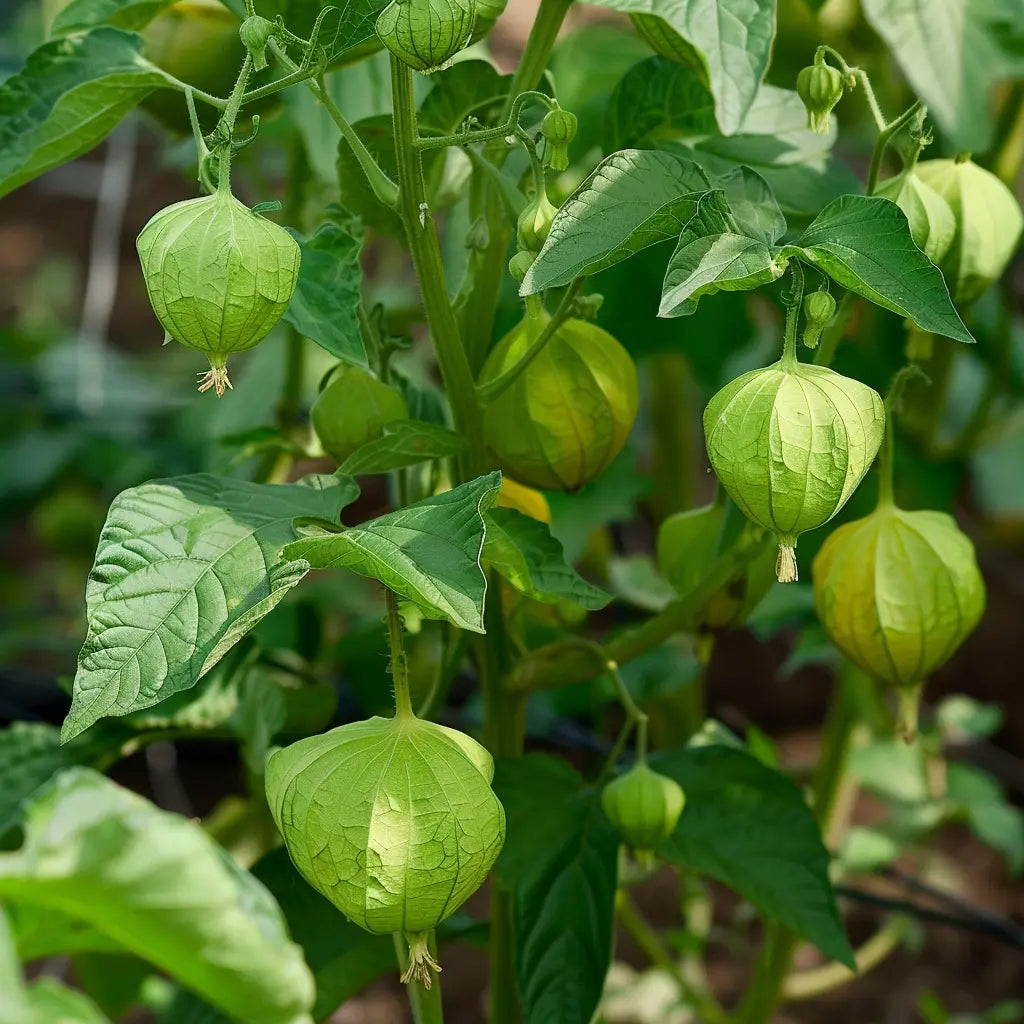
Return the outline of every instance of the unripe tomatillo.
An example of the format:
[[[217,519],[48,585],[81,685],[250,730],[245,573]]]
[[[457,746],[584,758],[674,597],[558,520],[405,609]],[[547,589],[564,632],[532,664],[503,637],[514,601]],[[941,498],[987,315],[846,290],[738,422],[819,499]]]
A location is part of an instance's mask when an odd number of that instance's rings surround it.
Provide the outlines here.
[[[521,482],[540,489],[575,490],[601,473],[621,450],[636,418],[638,403],[637,373],[631,357],[615,338],[591,322],[570,319],[562,323],[522,373],[487,405],[484,422],[485,440],[499,467]],[[521,360],[551,318],[542,310],[534,317],[525,317],[491,352],[481,372],[481,384],[497,379]]]
[[[985,588],[970,539],[959,529],[951,516],[935,511],[905,511],[885,501],[870,515],[837,528],[826,540],[813,562],[814,594],[818,618],[835,645],[856,664],[878,678],[903,691],[916,703],[916,693],[931,673],[947,661],[976,626],[985,608]]]
[[[313,404],[311,411],[312,425],[325,451],[340,464],[363,445],[382,436],[386,425],[394,421],[408,419],[408,408],[401,394],[364,370],[353,366],[344,366],[338,370]]]
[[[805,319],[805,328],[803,338],[803,342],[805,346],[812,349],[817,346],[820,336],[824,328],[832,318],[836,309],[836,302],[827,290],[819,290],[806,295],[803,302],[803,312]]]
[[[201,381],[200,392],[213,387],[219,397],[231,386],[226,369],[227,355],[253,347],[278,323],[288,305],[298,280],[300,249],[293,237],[283,228],[248,209],[233,196],[225,183],[212,195],[177,203],[154,214],[138,236],[137,247],[151,304],[169,338],[206,354],[212,368]]]
[[[778,577],[783,583],[797,580],[795,548],[799,534],[824,524],[842,508],[870,467],[884,436],[885,419],[882,399],[872,388],[822,366],[801,363],[786,354],[779,362],[736,378],[710,399],[703,418],[707,449],[711,464],[725,489],[749,518],[773,531],[779,539]]]
[[[276,29],[274,22],[258,15],[251,15],[244,20],[239,30],[240,39],[253,60],[253,70],[260,71],[267,67],[266,48]]]
[[[430,971],[438,969],[427,950],[426,935],[479,888],[502,848],[505,832],[504,810],[491,788],[493,762],[487,751],[473,739],[455,730],[416,718],[409,713],[386,719],[376,717],[304,739],[272,754],[267,763],[266,786],[268,804],[296,867],[306,880],[356,924],[371,933],[401,932],[411,943],[410,969],[402,980],[417,978],[429,986]]]
[[[427,73],[444,68],[455,54],[467,45],[473,32],[476,13],[476,0],[393,0],[378,16],[375,26],[376,34],[390,51],[402,62],[415,70]]]
[[[537,253],[542,247],[547,237],[557,209],[549,200],[545,191],[542,187],[540,190],[521,212],[517,222],[517,237],[519,248]]]
[[[541,134],[548,144],[548,163],[553,170],[562,171],[568,167],[568,147],[575,137],[578,129],[578,119],[574,113],[557,107],[547,113],[541,124]]]
[[[644,763],[638,763],[607,785],[601,793],[601,804],[606,816],[630,847],[641,852],[651,851],[674,831],[685,804],[684,791],[675,780],[654,771]]]
[[[842,73],[837,69],[825,63],[816,63],[802,69],[797,76],[797,92],[808,113],[808,126],[816,133],[827,134],[831,128],[830,113],[844,95],[844,81]]]
[[[896,203],[906,215],[913,239],[934,264],[941,264],[953,243],[956,232],[956,218],[948,202],[930,185],[921,178],[915,167],[881,183],[874,193]]]
[[[974,301],[1001,275],[1018,245],[1024,223],[1020,205],[1011,190],[994,174],[965,158],[954,160],[932,160],[920,162],[916,168],[917,175],[948,203],[956,219],[956,233],[942,266],[955,302],[964,306]]]

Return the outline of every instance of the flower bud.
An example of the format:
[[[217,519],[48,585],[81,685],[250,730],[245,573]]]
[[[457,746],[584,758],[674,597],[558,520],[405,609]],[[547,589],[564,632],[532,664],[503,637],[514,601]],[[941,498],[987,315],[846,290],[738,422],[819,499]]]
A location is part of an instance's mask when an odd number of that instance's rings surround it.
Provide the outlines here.
[[[914,169],[900,174],[881,183],[874,194],[894,201],[906,215],[913,239],[934,264],[940,264],[950,249],[956,233],[956,219],[948,202],[918,175]]]
[[[675,780],[654,771],[643,763],[639,763],[606,786],[601,795],[601,804],[606,816],[630,847],[641,852],[651,851],[674,831],[685,804],[685,793]]]
[[[969,305],[1001,276],[1019,242],[1024,221],[1020,205],[1012,192],[998,177],[968,159],[958,160],[933,160],[920,162],[916,168],[917,175],[947,202],[956,220],[956,232],[942,266],[955,302],[960,305]]]
[[[243,44],[252,58],[254,71],[259,71],[267,68],[266,48],[276,29],[275,23],[256,14],[245,19],[239,29],[239,34]]]
[[[323,448],[340,464],[363,445],[382,436],[386,423],[409,418],[408,408],[401,394],[364,370],[353,366],[344,366],[337,372],[315,401],[311,410],[312,425]]]
[[[517,222],[517,237],[519,248],[537,253],[542,247],[547,237],[557,209],[549,200],[545,190],[541,190],[522,211]]]
[[[445,68],[453,56],[467,45],[473,32],[476,13],[476,0],[393,0],[378,16],[375,26],[376,33],[387,48],[401,61],[415,70],[428,73]]]
[[[985,588],[971,542],[949,515],[934,511],[905,511],[890,504],[882,504],[870,515],[837,528],[826,540],[813,562],[814,596],[819,620],[836,646],[856,664],[874,676],[902,690],[917,691],[931,673],[947,661],[977,625],[985,608]]]
[[[828,134],[831,126],[830,114],[844,94],[844,81],[842,73],[837,69],[825,63],[816,63],[802,69],[797,78],[797,91],[808,113],[808,126],[818,134]]]
[[[711,464],[725,489],[749,518],[774,532],[779,539],[778,580],[789,583],[797,579],[795,548],[799,534],[824,524],[842,508],[868,470],[882,442],[885,420],[882,398],[869,387],[824,367],[784,358],[770,367],[748,372],[729,383],[710,400],[703,417],[707,449]]]
[[[520,250],[511,258],[508,264],[509,271],[514,280],[518,283],[522,283],[530,267],[536,259],[536,252],[524,250]]]
[[[568,147],[577,134],[578,122],[576,115],[567,110],[558,108],[549,111],[541,123],[541,134],[548,144],[548,164],[554,171],[564,171],[568,166]]]
[[[621,450],[636,418],[638,403],[637,371],[627,351],[609,334],[590,322],[570,319],[562,323],[522,373],[486,407],[484,424],[485,440],[499,467],[520,482],[539,489],[575,490],[600,474]],[[499,377],[519,363],[550,319],[542,309],[536,317],[527,317],[497,344],[485,363],[481,375],[482,384]]]
[[[803,302],[803,311],[806,323],[803,338],[804,345],[812,349],[817,346],[820,336],[824,328],[832,318],[836,309],[835,299],[825,290],[819,290],[806,295]]]
[[[226,369],[227,355],[253,347],[278,323],[288,304],[298,280],[300,249],[287,230],[255,213],[238,201],[225,187],[212,195],[177,203],[156,213],[138,235],[137,246],[150,303],[169,337],[208,356],[211,365],[198,390],[214,388],[219,397],[231,386]]]
[[[660,526],[657,538],[657,560],[660,573],[680,595],[689,594],[700,582],[716,556],[716,547],[723,528],[726,510],[724,504],[714,503],[668,516]],[[697,614],[698,625],[708,629],[724,629],[742,624],[775,583],[775,552],[766,548],[764,554],[758,556],[736,572]]]
[[[376,717],[304,739],[273,753],[267,762],[266,789],[270,809],[296,867],[307,881],[355,923],[370,933],[402,932],[410,942],[412,957],[406,980],[415,977],[429,985],[430,969],[438,969],[426,949],[426,934],[455,911],[481,885],[502,847],[505,833],[505,812],[490,786],[494,762],[485,749],[464,733],[407,715],[386,719]]]

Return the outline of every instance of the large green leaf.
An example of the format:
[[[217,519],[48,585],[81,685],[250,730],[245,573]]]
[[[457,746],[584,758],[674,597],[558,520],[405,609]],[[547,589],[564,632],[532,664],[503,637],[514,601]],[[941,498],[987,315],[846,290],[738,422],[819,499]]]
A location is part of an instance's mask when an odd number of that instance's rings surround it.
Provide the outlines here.
[[[674,833],[657,851],[666,860],[714,876],[751,901],[762,915],[786,925],[819,947],[828,956],[853,967],[852,952],[839,917],[828,872],[829,856],[811,811],[797,786],[747,753],[723,745],[691,748],[652,759],[652,767],[676,780],[683,787],[688,801]]]
[[[498,762],[494,786],[506,810],[507,840],[496,867],[501,883],[513,891],[517,974],[525,1024],[588,1024],[593,1019],[611,959],[619,840],[600,808],[598,790],[585,788],[579,776],[566,763],[542,754]]]
[[[296,536],[291,521],[300,515],[333,518],[359,493],[355,483],[345,477],[312,477],[296,485],[266,485],[202,474],[147,483],[120,493],[110,508],[86,591],[88,631],[79,659],[71,708],[61,734],[68,741],[101,718],[149,707],[172,694],[189,688],[302,579],[310,567],[302,561],[280,559],[281,548]]]
[[[865,18],[888,45],[913,89],[927,105],[930,113],[959,149],[984,150],[991,144],[994,128],[991,99],[996,82],[1024,71],[1024,9],[1019,3],[996,0],[863,0]]]
[[[484,514],[493,503],[501,484],[501,475],[495,472],[355,527],[330,530],[320,526],[307,526],[305,537],[284,547],[285,558],[300,560],[314,568],[344,568],[378,580],[393,591],[417,604],[427,617],[447,619],[461,628],[483,633],[483,606],[487,581],[480,564],[485,529]]]
[[[352,476],[382,473],[422,463],[426,461],[458,455],[465,449],[467,442],[463,436],[438,424],[417,420],[399,420],[386,425],[383,436],[367,442],[348,457],[342,467],[343,472]]]
[[[698,199],[711,188],[697,164],[667,153],[626,149],[607,157],[559,209],[541,250],[522,283],[520,294],[525,296],[573,281],[577,276],[597,274],[646,247],[678,236],[695,212]]]
[[[126,30],[138,30],[144,27],[165,8],[171,5],[176,0],[71,0],[53,19],[50,29],[50,35],[57,36],[106,24]]]
[[[665,56],[696,65],[714,97],[716,117],[721,131],[727,135],[735,132],[754,99],[768,66],[775,33],[775,0],[717,0],[713,4],[702,0],[595,0],[601,5],[633,15],[641,32]]]
[[[487,534],[483,552],[484,563],[499,573],[520,592],[539,601],[553,603],[562,600],[570,600],[589,610],[603,609],[610,601],[611,595],[587,582],[566,562],[561,543],[552,536],[547,525],[514,509],[495,507],[487,513]]]
[[[910,319],[922,329],[968,343],[974,340],[954,308],[942,274],[914,242],[905,214],[892,202],[884,198],[852,195],[840,197],[825,208],[794,244],[782,247],[776,254],[780,257],[797,256],[826,273],[843,286],[885,308]]]
[[[293,866],[285,849],[281,847],[267,854],[253,866],[252,872],[271,892],[281,907],[293,937],[303,949],[306,961],[314,976],[317,991],[313,1014],[317,1021],[326,1019],[342,1004],[379,976],[397,969],[394,943],[389,935],[372,935],[344,918],[335,907],[308,884]]]
[[[53,978],[43,977],[32,984],[27,991],[33,1024],[109,1024],[109,1019],[93,1001],[83,993],[70,988]],[[4,1023],[10,1024],[4,1016]]]
[[[693,312],[700,296],[720,291],[748,290],[774,281],[785,271],[786,262],[773,258],[774,244],[785,230],[785,221],[765,180],[748,168],[742,167],[720,181],[727,187],[723,191],[713,193],[701,201],[696,214],[683,231],[667,267],[659,316],[677,316]]]
[[[0,906],[0,1020],[7,1024],[34,1024],[23,980],[21,967],[3,908]]]
[[[154,90],[167,84],[165,74],[140,56],[141,37],[110,27],[101,27],[44,43],[29,56],[24,69],[0,84],[0,197],[49,169],[77,157],[97,145],[133,107]]]
[[[301,249],[299,277],[294,293],[283,318],[304,335],[341,360],[363,367],[369,366],[359,327],[358,310],[361,295],[360,236],[332,222],[325,222],[307,239],[293,231]]]
[[[736,134],[725,138],[711,131],[686,134],[683,139],[667,138],[664,130],[652,132],[651,140],[661,149],[698,162],[704,171],[714,179],[743,165],[757,171],[770,185],[783,211],[788,215],[810,218],[829,202],[840,195],[857,191],[861,185],[855,174],[831,154],[837,132],[835,127],[825,136],[809,131],[805,107],[795,91],[763,85]],[[675,115],[663,128],[676,123]],[[677,74],[685,75],[688,69],[680,68]]]
[[[81,919],[207,998],[242,1024],[310,1024],[314,993],[313,980],[298,948],[289,938],[281,912],[270,893],[248,873],[241,870],[196,823],[162,810],[87,768],[65,770],[33,803],[27,817],[23,848],[0,856],[0,898],[24,901]]]
[[[63,768],[93,761],[98,751],[92,744],[83,740],[61,746],[60,731],[47,723],[15,722],[10,726],[0,731],[0,779],[4,780],[0,792],[0,837],[19,820],[22,806],[28,798]]]

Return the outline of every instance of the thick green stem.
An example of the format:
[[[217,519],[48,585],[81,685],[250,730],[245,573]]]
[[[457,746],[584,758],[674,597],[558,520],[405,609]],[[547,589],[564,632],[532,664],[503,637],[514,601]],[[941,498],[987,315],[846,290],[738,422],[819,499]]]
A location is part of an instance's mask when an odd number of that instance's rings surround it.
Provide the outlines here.
[[[516,69],[502,120],[508,117],[519,95],[536,89],[546,69],[551,53],[565,17],[572,4],[572,0],[541,0],[529,37]]]
[[[463,466],[465,476],[471,476],[484,468],[481,407],[477,401],[475,383],[460,337],[459,329],[449,298],[436,226],[427,204],[421,159],[416,149],[417,128],[411,69],[392,56],[391,65],[392,72],[394,129],[399,181],[399,210],[405,229],[439,366],[457,429],[469,440],[473,450]]]
[[[411,702],[406,656],[404,650],[403,629],[398,609],[398,597],[389,587],[386,592],[387,623],[390,655],[391,671],[393,680],[396,711],[396,717],[400,719],[410,719],[415,717]]]
[[[689,593],[672,602],[641,625],[618,635],[602,648],[609,658],[619,664],[630,661],[663,643],[676,633],[693,629],[696,617],[713,595],[733,578],[736,572],[763,551],[769,539],[763,538],[756,542],[733,546],[714,561],[705,575]],[[506,680],[506,685],[511,691],[528,692],[573,684],[596,676],[602,671],[591,654],[581,650],[578,640],[556,643],[536,649],[519,662]]]
[[[688,358],[682,352],[664,352],[649,358],[647,380],[650,396],[648,406],[653,446],[651,475],[654,482],[653,503],[659,522],[674,513],[693,507],[697,474],[695,454],[704,446],[695,436],[695,421],[692,404],[687,399],[693,394],[693,377]]]

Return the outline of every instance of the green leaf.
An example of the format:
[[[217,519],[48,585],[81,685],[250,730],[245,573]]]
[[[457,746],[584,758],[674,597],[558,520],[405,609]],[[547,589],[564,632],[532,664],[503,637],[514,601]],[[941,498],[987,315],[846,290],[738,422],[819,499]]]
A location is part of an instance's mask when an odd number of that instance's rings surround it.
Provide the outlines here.
[[[89,997],[49,977],[41,977],[26,990],[32,1016],[28,1018],[36,1024],[109,1024],[109,1019]],[[8,1017],[2,1019],[8,1024]]]
[[[150,707],[174,693],[190,688],[308,572],[307,563],[279,558],[281,547],[296,536],[291,522],[298,516],[333,518],[359,493],[354,481],[341,477],[311,477],[302,485],[266,485],[202,474],[149,482],[121,493],[110,507],[86,590],[88,633],[79,658],[71,708],[61,734],[67,742],[101,718]]]
[[[355,527],[339,529],[336,533],[309,526],[305,537],[284,547],[284,558],[303,560],[313,568],[345,568],[379,581],[399,595],[415,603],[427,617],[447,619],[461,628],[483,633],[483,604],[486,592],[486,578],[479,561],[484,541],[484,514],[493,503],[501,484],[501,475],[495,472]]]
[[[465,449],[467,442],[463,436],[441,425],[419,420],[399,420],[386,425],[384,435],[363,445],[346,460],[340,471],[351,476],[384,473],[435,459],[456,456]]]
[[[341,4],[332,6],[322,21],[318,44],[323,47],[329,62],[334,65],[346,63],[375,50],[381,45],[377,39],[374,26],[378,15],[389,0],[344,0]],[[281,14],[290,30],[308,37],[314,22],[322,9],[328,5],[322,0],[269,0],[265,5],[261,4],[259,10],[265,17],[272,18],[276,14]]]
[[[325,1020],[341,1005],[377,978],[397,968],[394,945],[390,936],[371,934],[344,918],[330,902],[318,893],[299,875],[283,847],[268,853],[253,866],[252,873],[273,895],[282,909],[294,940],[300,945],[316,983],[316,999],[312,1015],[319,1021]]]
[[[431,89],[420,106],[417,116],[418,127],[424,136],[449,134],[455,132],[469,116],[473,115],[486,124],[489,119],[488,115],[502,104],[510,90],[511,76],[503,75],[487,60],[463,60],[447,69],[430,75]]]
[[[841,197],[824,209],[794,244],[782,247],[775,255],[785,257],[796,256],[813,265],[845,287],[879,305],[911,320],[921,329],[968,343],[975,341],[954,308],[941,273],[914,242],[904,212],[885,198],[850,195]]]
[[[30,807],[25,828],[25,843],[20,850],[0,856],[0,898],[15,898],[83,920],[193,989],[244,1024],[310,1024],[314,985],[299,948],[288,937],[282,914],[268,891],[248,873],[241,870],[196,823],[164,811],[88,769],[76,768],[61,773]]]
[[[713,99],[694,68],[656,56],[633,65],[618,83],[611,96],[605,126],[606,151],[648,146],[657,139],[675,135],[683,136],[717,134]]]
[[[507,839],[496,868],[502,883],[513,890],[517,974],[525,1024],[590,1024],[598,1004],[611,958],[619,840],[600,808],[598,790],[584,788],[581,778],[566,763],[540,754],[497,763],[494,787],[506,811]]]
[[[607,157],[561,207],[553,221],[547,240],[524,279],[519,293],[524,296],[571,282],[576,277],[595,274],[625,259],[644,248],[677,236],[696,211],[698,199],[709,190],[709,183],[697,164],[666,153],[627,149]]]
[[[0,83],[0,197],[55,166],[71,160],[97,145],[135,105],[157,88],[168,84],[163,73],[140,56],[141,37],[114,28],[102,27],[45,43],[29,55],[24,69]]]
[[[772,251],[773,243],[781,233],[775,223],[760,223],[754,213],[758,206],[741,207],[750,226],[741,226],[721,192],[714,192],[701,201],[695,214],[681,234],[679,241],[666,269],[659,316],[670,317],[692,313],[702,295],[723,291],[749,290],[774,281],[785,271],[786,262],[774,259]],[[766,184],[752,171],[743,167],[739,173],[758,180],[763,188],[760,209],[780,213]]]
[[[855,174],[831,154],[837,134],[835,126],[828,135],[819,135],[808,129],[806,111],[796,91],[763,85],[736,135],[728,137],[703,132],[679,141],[664,138],[664,133],[659,133],[657,148],[696,161],[713,180],[743,165],[752,168],[770,185],[783,211],[789,215],[810,218],[839,195],[857,191],[861,185]]]
[[[947,796],[963,813],[971,830],[980,840],[1004,855],[1011,872],[1016,875],[1024,871],[1024,812],[1007,800],[998,781],[987,772],[966,764],[950,763],[947,767]]]
[[[1024,13],[1019,4],[985,0],[863,0],[864,15],[872,27],[884,39],[915,93],[928,105],[928,111],[959,150],[987,150],[991,144],[994,132],[992,97],[996,83],[1022,71],[1020,42],[1024,39]]]
[[[164,9],[176,0],[71,0],[53,19],[50,29],[50,36],[57,36],[106,24],[134,32],[144,27]]]
[[[713,5],[700,0],[597,0],[601,5],[636,16],[642,35],[654,41],[659,51],[676,59],[695,63],[715,98],[716,117],[721,130],[726,136],[737,131],[757,92],[769,63],[775,32],[775,0],[717,0]]]
[[[304,335],[341,360],[362,367],[369,366],[360,331],[357,313],[361,295],[360,236],[334,223],[328,222],[320,225],[312,235],[305,239],[297,232],[291,232],[299,243],[302,254],[297,285],[283,318]]]
[[[566,562],[561,543],[551,536],[548,526],[514,509],[494,507],[487,514],[487,533],[482,556],[484,563],[499,573],[520,592],[536,600],[552,604],[566,598],[589,610],[604,608],[611,601],[611,595],[587,582]]]
[[[721,746],[703,746],[652,758],[652,767],[676,780],[684,789],[688,801],[674,833],[657,851],[665,860],[712,875],[751,901],[763,917],[780,922],[816,945],[826,955],[853,968],[853,955],[840,919],[828,873],[829,859],[816,822],[797,785],[744,752]]]
[[[6,1024],[35,1024],[26,993],[20,965],[11,932],[7,923],[3,907],[0,907],[0,1019]]]
[[[17,722],[0,731],[0,778],[4,779],[0,791],[0,836],[19,821],[23,804],[61,769],[94,760],[95,748],[87,742],[78,742],[61,746],[59,730],[47,723]]]

